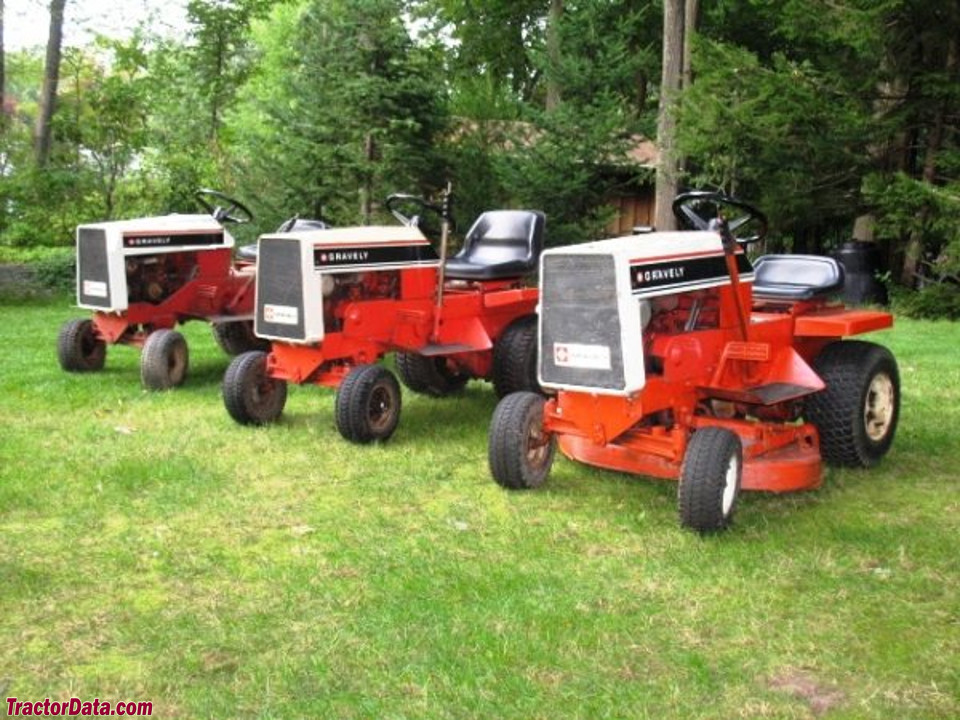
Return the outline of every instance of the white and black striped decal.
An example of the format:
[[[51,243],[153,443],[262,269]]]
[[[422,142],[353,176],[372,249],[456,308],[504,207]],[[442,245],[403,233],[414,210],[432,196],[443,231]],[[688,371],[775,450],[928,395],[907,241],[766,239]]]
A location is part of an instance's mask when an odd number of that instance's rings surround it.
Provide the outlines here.
[[[729,278],[725,258],[723,254],[713,254],[699,257],[684,256],[669,258],[656,258],[630,264],[631,291],[635,296],[653,292],[659,293],[666,289],[683,289],[695,286],[716,284]],[[752,266],[745,254],[737,254],[737,264],[740,274],[748,274],[753,272]]]
[[[209,232],[205,233],[174,233],[154,234],[134,233],[123,235],[123,248],[167,247],[206,246],[224,245],[225,240],[223,232]]]
[[[330,248],[319,247],[314,249],[314,267],[318,269],[387,265],[408,265],[435,264],[439,262],[439,257],[434,249],[427,243],[417,245],[340,247]]]

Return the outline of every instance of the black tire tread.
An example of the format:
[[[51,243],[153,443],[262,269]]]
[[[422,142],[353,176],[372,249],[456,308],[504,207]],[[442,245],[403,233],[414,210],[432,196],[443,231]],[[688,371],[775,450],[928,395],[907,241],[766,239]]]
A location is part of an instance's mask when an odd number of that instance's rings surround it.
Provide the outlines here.
[[[211,323],[211,331],[219,347],[228,355],[237,356],[245,352],[258,350],[263,351],[268,351],[270,347],[270,341],[256,337],[253,328],[253,321],[249,320],[227,322],[217,322]]]
[[[496,396],[503,398],[514,392],[525,392],[542,393],[538,380],[537,315],[527,315],[517,319],[507,326],[495,343],[493,348],[492,379]]]
[[[899,414],[899,373],[894,357],[885,347],[869,342],[848,340],[831,343],[824,348],[813,362],[813,367],[826,385],[825,389],[808,397],[804,405],[805,419],[815,425],[819,431],[821,456],[828,464],[847,467],[870,467],[876,464],[887,451],[892,443]],[[895,386],[896,408],[890,431],[885,439],[878,444],[873,443],[859,432],[867,387],[874,372],[879,369],[887,369]]]
[[[147,338],[143,346],[140,360],[141,380],[144,387],[151,390],[166,390],[177,386],[183,383],[187,376],[189,368],[189,353],[186,341],[182,334],[176,331],[167,329],[159,329],[151,333]],[[185,363],[182,377],[178,378],[171,376],[168,365],[168,355],[178,343],[183,345],[185,356]]]
[[[696,431],[689,440],[683,461],[678,489],[678,507],[681,525],[703,534],[722,531],[731,524],[736,505],[736,497],[727,517],[722,516],[722,499],[730,453],[736,453],[739,457],[741,478],[742,474],[742,445],[736,434],[724,428],[706,427]]]
[[[465,374],[456,374],[444,367],[445,359],[441,357],[428,357],[412,353],[397,352],[395,356],[395,362],[398,375],[405,386],[414,392],[434,397],[443,397],[461,390],[469,380],[469,376]]]
[[[365,444],[378,440],[386,440],[393,434],[399,421],[401,406],[401,391],[395,376],[380,364],[359,365],[347,374],[337,391],[335,406],[335,422],[338,430],[344,438],[351,442]],[[382,381],[391,385],[396,396],[397,404],[396,416],[391,424],[384,431],[376,432],[370,427],[366,413],[369,395],[377,384]]]
[[[259,382],[264,378],[267,354],[262,351],[249,351],[236,356],[228,367],[222,383],[222,390],[225,407],[232,418],[237,422],[244,425],[264,425],[275,421],[282,413],[287,397],[287,384],[281,380],[274,380],[278,392],[272,403],[253,408],[248,402],[247,392],[251,383]]]
[[[498,403],[491,421],[488,438],[488,464],[494,480],[504,488],[515,490],[536,488],[543,484],[549,474],[555,454],[556,443],[552,436],[549,454],[542,467],[533,468],[527,463],[525,442],[529,424],[543,417],[544,398],[538,394],[524,391],[509,394]]]
[[[102,340],[95,339],[91,353],[84,352],[84,343],[89,343],[90,337],[93,333],[93,322],[89,319],[72,319],[63,324],[59,332],[57,342],[58,361],[62,369],[69,372],[92,372],[102,370],[105,364],[106,346]]]

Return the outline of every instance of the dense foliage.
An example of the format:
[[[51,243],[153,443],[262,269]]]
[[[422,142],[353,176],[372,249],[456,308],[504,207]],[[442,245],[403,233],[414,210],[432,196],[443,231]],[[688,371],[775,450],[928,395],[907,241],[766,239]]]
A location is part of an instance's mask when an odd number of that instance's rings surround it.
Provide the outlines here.
[[[453,182],[461,231],[482,209],[507,205],[537,207],[549,213],[549,243],[595,238],[611,215],[607,201],[621,187],[650,183],[650,169],[630,164],[625,151],[636,138],[655,134],[661,45],[661,4],[631,0],[492,0],[480,4],[440,0],[189,0],[190,31],[178,39],[159,38],[145,26],[132,37],[64,49],[50,159],[38,169],[31,150],[43,72],[43,48],[6,55],[6,107],[0,140],[0,245],[24,246],[69,244],[77,222],[192,208],[190,193],[199,186],[215,186],[250,200],[264,230],[294,213],[348,225],[382,218],[382,199],[393,191],[433,193]],[[852,236],[880,243],[888,278],[946,296],[956,292],[960,265],[960,148],[957,119],[960,115],[960,5],[922,0],[706,0],[700,3],[692,78],[678,104],[678,143],[687,185],[720,187],[756,202],[771,214],[774,246],[826,253]]]

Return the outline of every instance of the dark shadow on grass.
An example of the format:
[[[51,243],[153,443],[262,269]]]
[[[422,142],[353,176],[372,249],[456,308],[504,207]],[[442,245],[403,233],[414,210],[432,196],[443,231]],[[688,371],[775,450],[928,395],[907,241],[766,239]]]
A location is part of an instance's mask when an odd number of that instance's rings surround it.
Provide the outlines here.
[[[230,362],[231,358],[224,356],[223,358],[205,359],[195,362],[191,360],[187,376],[184,383],[178,390],[186,391],[195,390],[206,392],[212,386],[219,388]]]
[[[561,457],[559,451],[551,476],[542,487],[529,492],[569,498],[601,495],[615,506],[626,499],[639,510],[645,507],[660,510],[669,507],[671,519],[678,528],[677,511],[677,481],[597,468]],[[742,535],[740,542],[753,542],[764,539],[772,531],[782,534],[808,527],[811,513],[817,512],[831,492],[827,487],[817,490],[782,494],[758,491],[743,491],[739,494],[733,525],[721,536]]]
[[[403,389],[403,403],[399,425],[395,434],[388,442],[402,446],[421,442],[425,435],[433,441],[443,443],[456,443],[475,435],[478,429],[482,429],[484,438],[498,400],[490,383],[472,382],[464,390],[446,397],[436,398],[416,394],[408,389]]]

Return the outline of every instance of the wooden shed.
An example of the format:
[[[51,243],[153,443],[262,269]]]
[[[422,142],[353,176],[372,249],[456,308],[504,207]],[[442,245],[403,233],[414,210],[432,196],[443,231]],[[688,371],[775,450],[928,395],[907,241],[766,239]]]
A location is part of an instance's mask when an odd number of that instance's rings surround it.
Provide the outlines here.
[[[655,218],[655,169],[659,154],[656,145],[651,141],[641,136],[635,136],[633,144],[628,151],[625,166],[612,166],[608,172],[623,176],[623,181],[618,186],[618,190],[609,198],[608,202],[615,214],[606,229],[609,236],[614,237],[631,234],[636,226],[652,226]],[[649,169],[649,173],[645,173],[638,179],[635,169],[627,170],[626,165],[638,166]]]

